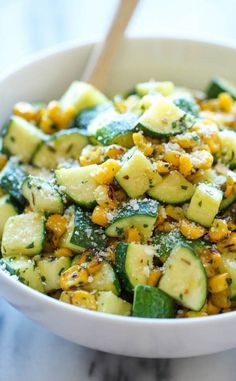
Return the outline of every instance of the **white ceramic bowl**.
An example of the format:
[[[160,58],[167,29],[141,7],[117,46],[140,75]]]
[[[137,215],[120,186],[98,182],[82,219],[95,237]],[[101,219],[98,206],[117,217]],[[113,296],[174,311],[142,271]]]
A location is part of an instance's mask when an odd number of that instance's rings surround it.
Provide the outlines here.
[[[93,312],[65,304],[41,294],[14,280],[0,269],[0,294],[14,306],[35,321],[57,334],[76,343],[92,348],[117,354],[134,356],[159,358],[186,357],[212,353],[236,347],[236,312],[203,318],[197,318],[173,320],[163,319],[158,320],[117,316]],[[236,80],[236,48],[196,41],[158,38],[154,39],[139,39],[125,40],[120,51],[120,55],[114,65],[108,82],[109,86],[108,93],[114,93],[126,90],[132,87],[136,82],[153,78],[164,80],[172,80],[177,84],[202,89],[213,75],[219,75]],[[48,100],[57,98],[61,95],[72,80],[78,79],[93,45],[75,46],[62,47],[39,56],[25,64],[4,75],[0,78],[0,120],[1,126],[9,115],[15,102],[21,100]]]

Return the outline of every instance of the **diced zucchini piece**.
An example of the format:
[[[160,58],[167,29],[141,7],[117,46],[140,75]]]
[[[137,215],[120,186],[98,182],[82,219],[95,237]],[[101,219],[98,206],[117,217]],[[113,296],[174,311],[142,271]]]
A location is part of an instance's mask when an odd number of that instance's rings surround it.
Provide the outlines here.
[[[1,188],[5,190],[5,192],[9,194],[14,201],[21,206],[23,206],[26,204],[26,200],[24,196],[23,195],[21,190],[23,182],[27,175],[23,169],[13,160],[9,160],[2,171],[0,173],[0,184]]]
[[[163,177],[161,182],[159,182],[155,185],[149,189],[148,194],[153,198],[165,203],[172,204],[180,204],[184,202],[189,200],[192,196],[194,192],[194,186],[188,181],[184,177],[184,176],[177,171],[172,171],[171,173]]]
[[[97,116],[102,114],[109,109],[113,109],[112,103],[110,102],[106,102],[108,103],[101,104],[97,106],[90,108],[85,109],[78,114],[75,118],[73,124],[74,127],[78,127],[77,128],[86,130],[92,122],[93,121],[94,121]]]
[[[135,244],[128,244],[119,242],[116,249],[115,256],[116,269],[118,276],[122,283],[125,289],[129,292],[133,292],[136,285],[141,284],[147,284],[148,279],[151,269],[153,265],[153,258],[155,254],[155,250],[151,247],[147,245]]]
[[[176,305],[173,299],[163,291],[161,289],[149,286],[143,285],[136,285],[134,294],[133,311],[133,316],[139,317],[150,318],[174,318],[176,314]]]
[[[18,214],[17,211],[17,210],[13,203],[12,203],[10,198],[9,195],[5,195],[1,197],[0,198],[0,240],[1,240],[5,223],[6,223],[9,218]]]
[[[184,131],[188,128],[192,126],[194,119],[192,115],[186,113],[178,107],[171,101],[164,98],[160,98],[151,105],[142,115],[137,122],[137,128],[143,130],[145,134],[155,137],[166,137],[182,133]]]
[[[98,272],[97,272],[93,275],[92,276],[92,281],[83,286],[83,289],[87,291],[110,291],[114,293],[115,295],[119,295],[121,290],[120,287],[119,281],[113,268],[108,262],[104,261],[103,260],[101,267]]]
[[[176,229],[169,232],[168,233],[160,232],[153,238],[153,242],[152,243],[154,248],[155,248],[157,256],[159,257],[162,262],[166,262],[173,248],[174,247],[178,244],[186,242],[186,240],[182,235],[179,230]]]
[[[5,130],[3,138],[3,149],[8,152],[12,155],[17,156],[21,161],[26,162],[30,161],[36,149],[39,145],[44,139],[44,134],[36,127],[33,124],[18,116],[12,116],[7,128]]]
[[[29,203],[33,211],[37,212],[58,213],[62,213],[64,208],[61,195],[53,183],[48,180],[41,177],[29,176],[23,181],[22,187],[22,193]]]
[[[231,283],[229,287],[230,289],[230,295],[231,299],[236,300],[236,253],[234,252],[229,252],[227,253],[223,253],[221,256],[222,261],[221,262],[220,267],[219,267],[221,272],[227,272],[229,275],[231,279]]]
[[[223,195],[222,191],[209,184],[200,184],[197,186],[187,210],[187,217],[191,220],[200,224],[206,227],[210,227],[215,217],[219,210]]]
[[[159,283],[159,288],[173,298],[180,304],[194,311],[199,311],[205,303],[207,294],[207,278],[205,270],[200,259],[189,246],[181,244],[174,247],[164,266],[164,273]]]
[[[61,163],[67,160],[79,160],[80,154],[82,150],[88,143],[88,138],[85,133],[78,129],[72,128],[74,129],[65,130],[57,132],[49,137],[47,140],[40,145],[33,156],[32,163],[38,167],[42,167],[50,169],[54,169]]]
[[[221,159],[223,163],[230,165],[230,168],[234,169],[236,166],[236,134],[234,131],[230,130],[223,130],[219,132],[219,136],[221,143],[222,150],[221,151]]]
[[[137,84],[135,88],[136,91],[138,95],[142,97],[150,93],[158,93],[164,96],[168,96],[172,94],[174,89],[174,85],[173,82],[167,81],[161,81],[163,82],[155,81],[147,81],[149,82],[139,83]]]
[[[20,257],[16,259],[10,258],[6,258],[0,259],[0,268],[1,268],[7,271],[12,275],[16,275],[21,282],[30,287],[40,292],[44,293],[45,289],[42,281],[40,272],[36,265],[34,260],[27,257]]]
[[[87,212],[83,211],[80,207],[71,206],[67,211],[66,215],[68,219],[68,224],[67,231],[64,235],[61,242],[61,246],[68,248],[76,252],[81,252],[89,248],[93,248],[99,250],[105,249],[106,244],[106,237],[103,229],[92,223],[90,218]]]
[[[42,250],[44,242],[45,230],[45,219],[43,215],[38,213],[32,212],[11,217],[8,219],[4,227],[2,239],[2,244],[1,248],[3,256],[18,256],[23,255],[32,256],[40,253]]]
[[[236,87],[234,84],[223,78],[221,78],[217,77],[219,78],[213,78],[209,85],[209,86],[206,92],[208,98],[217,98],[220,93],[225,92],[229,94],[235,101],[236,99]]]
[[[108,98],[97,89],[90,84],[79,81],[74,81],[69,87],[61,99],[61,104],[63,109],[70,107],[74,107],[76,113],[78,113],[84,109],[96,106],[100,104],[108,102]]]
[[[100,113],[94,120],[92,120],[88,127],[88,132],[89,138],[92,144],[98,144],[105,145],[118,144],[127,148],[133,147],[133,141],[132,136],[137,119],[136,114],[132,113],[121,114],[117,112],[112,108],[108,108],[104,113]]]
[[[236,195],[235,194],[231,194],[227,197],[222,199],[220,206],[220,211],[227,209],[236,199]]]
[[[50,255],[43,255],[38,258],[36,258],[36,262],[41,275],[41,279],[44,286],[46,292],[52,291],[60,289],[60,277],[61,273],[69,268],[71,264],[71,258],[67,257],[57,257]]]
[[[141,196],[149,189],[153,172],[152,164],[151,163],[142,152],[134,148],[127,152],[124,156],[122,160],[122,164],[121,168],[116,175],[116,179],[122,188],[123,188],[130,198],[137,198]]]
[[[131,312],[132,305],[126,301],[118,297],[110,291],[105,291],[107,292],[99,292],[97,296],[97,310],[101,312],[119,315],[130,316]]]
[[[137,228],[144,240],[148,240],[151,236],[158,214],[159,203],[153,200],[148,199],[138,200],[133,199],[126,203],[118,209],[112,217],[111,221],[106,230],[106,234],[111,237],[119,237],[124,236],[125,232],[130,228],[133,227]]]
[[[96,164],[83,167],[62,168],[55,171],[56,178],[59,185],[65,194],[77,204],[82,206],[91,207],[96,206],[96,201],[94,196],[94,192],[98,185],[92,176],[96,171],[98,167]]]

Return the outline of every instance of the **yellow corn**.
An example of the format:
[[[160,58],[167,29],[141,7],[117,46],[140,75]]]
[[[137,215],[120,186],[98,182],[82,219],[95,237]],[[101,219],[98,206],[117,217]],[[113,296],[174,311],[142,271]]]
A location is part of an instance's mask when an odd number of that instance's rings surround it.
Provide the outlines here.
[[[174,144],[175,142],[177,143],[184,149],[189,149],[193,148],[199,144],[200,139],[196,133],[194,132],[187,132],[187,133],[173,137],[171,140]]]
[[[151,156],[154,150],[154,148],[151,143],[141,132],[136,132],[138,133],[133,133],[132,137],[133,137],[134,144],[147,156]]]
[[[49,216],[46,223],[46,228],[51,231],[52,231],[55,236],[59,238],[64,234],[67,228],[67,220],[65,216],[62,216],[58,214],[54,214],[54,215]]]
[[[210,239],[214,242],[216,242],[226,238],[227,237],[229,232],[228,227],[226,221],[219,219],[215,219],[213,222],[212,226],[209,231],[208,234]]]
[[[234,102],[231,96],[227,93],[222,93],[218,95],[219,105],[221,110],[228,113],[231,112],[234,104]]]
[[[93,146],[87,145],[82,151],[80,157],[80,162],[81,166],[85,166],[93,164],[101,164],[104,160],[104,151],[102,146]]]
[[[207,303],[207,311],[208,315],[210,315],[219,314],[221,309],[213,304],[212,305],[212,301],[210,299]]]
[[[226,184],[226,188],[224,193],[224,197],[226,197],[230,196],[233,191],[234,187],[234,181],[232,177],[231,176],[227,176]]]
[[[96,273],[100,270],[102,265],[102,261],[97,257],[93,257],[92,260],[90,260],[87,264],[87,269],[90,275],[92,275]]]
[[[16,103],[13,109],[13,113],[16,115],[21,117],[29,121],[31,121],[38,122],[38,121],[40,117],[41,110],[39,108],[35,107],[29,103],[25,102],[20,102]]]
[[[47,114],[50,119],[56,124],[59,124],[61,120],[61,106],[59,102],[57,101],[50,101],[47,108]]]
[[[158,229],[159,231],[167,233],[171,231],[176,229],[178,226],[179,225],[175,222],[171,222],[167,221],[165,222],[161,223],[163,224],[158,225]]]
[[[40,128],[43,132],[47,134],[51,134],[55,133],[56,129],[55,126],[52,121],[47,115],[48,114],[43,114],[39,124]]]
[[[169,173],[170,169],[170,163],[165,162],[161,160],[157,160],[159,161],[155,162],[155,167],[158,173],[161,174],[165,174]]]
[[[180,207],[176,207],[172,205],[167,205],[165,209],[167,216],[168,216],[177,221],[178,221],[184,218],[184,212],[182,208]]]
[[[179,159],[179,170],[182,175],[185,176],[185,177],[190,175],[193,168],[193,165],[190,156],[187,154],[183,154],[185,155],[181,155]]]
[[[212,249],[205,249],[201,254],[201,260],[207,273],[207,276],[210,277],[214,276],[216,274],[216,270],[218,270],[222,260],[221,254],[216,251]]]
[[[149,277],[147,283],[150,286],[156,287],[160,278],[162,274],[160,270],[156,269],[155,269],[151,271],[150,272]]]
[[[127,196],[127,195],[124,190],[120,188],[120,189],[114,191],[114,195],[116,200],[120,203],[126,201],[128,197]]]
[[[165,208],[162,204],[159,209],[158,217],[156,222],[156,226],[158,226],[162,225],[165,221],[167,217],[166,210],[165,212]]]
[[[108,223],[108,219],[106,209],[98,205],[94,209],[91,218],[92,222],[98,225],[103,226],[107,225]]]
[[[58,257],[63,257],[61,256],[69,257],[74,255],[72,251],[70,249],[66,248],[58,248],[54,253],[55,256]]]
[[[201,311],[188,311],[185,313],[185,317],[189,318],[198,317],[204,317],[208,315],[207,312]]]
[[[79,290],[74,292],[73,293],[71,297],[71,303],[76,306],[83,308],[94,310],[95,310],[97,309],[97,305],[95,296],[87,291]]]
[[[71,304],[71,297],[73,293],[73,291],[62,291],[61,295],[60,296],[60,301],[70,304]]]
[[[117,207],[117,203],[115,197],[114,191],[113,191],[112,187],[111,187],[107,185],[100,185],[95,189],[94,194],[94,196],[97,203],[102,207],[106,209],[113,209]]]
[[[97,171],[92,175],[96,182],[101,185],[104,184],[110,184],[113,180],[116,174],[120,168],[121,167],[120,163],[116,161],[113,159],[109,159],[98,167]]]
[[[213,163],[213,157],[211,153],[205,150],[199,150],[191,153],[191,160],[194,168],[199,169],[210,169]]]
[[[211,300],[212,304],[219,308],[230,308],[231,304],[229,297],[229,293],[228,290],[224,290],[224,291],[217,293],[212,294],[211,296]]]
[[[140,233],[137,228],[129,228],[127,232],[127,239],[128,243],[130,243],[134,242],[139,243],[141,241],[141,237]]]
[[[176,167],[180,166],[179,165],[179,163],[180,153],[175,151],[168,151],[164,153],[164,157],[163,157],[165,161],[171,164]]]
[[[227,279],[229,279],[229,277],[228,273],[223,273],[214,276],[208,279],[208,288],[211,293],[216,293],[221,292],[227,289],[228,287]]]
[[[201,226],[189,221],[190,220],[183,219],[180,223],[180,230],[183,235],[187,238],[193,240],[195,240],[203,236],[206,232],[205,228]]]
[[[4,154],[0,154],[0,169],[1,171],[7,162],[7,156]]]
[[[231,232],[228,238],[218,243],[217,242],[217,247],[220,252],[232,252],[236,251],[236,232]]]
[[[88,277],[89,275],[87,269],[83,268],[81,268],[77,265],[74,265],[68,269],[61,274],[60,279],[60,287],[64,290],[66,291],[74,287],[76,287],[84,285],[84,284],[88,283]]]
[[[105,148],[105,153],[104,151],[105,157],[106,157],[117,160],[121,158],[124,154],[126,151],[127,150],[123,147],[118,145],[113,144]]]

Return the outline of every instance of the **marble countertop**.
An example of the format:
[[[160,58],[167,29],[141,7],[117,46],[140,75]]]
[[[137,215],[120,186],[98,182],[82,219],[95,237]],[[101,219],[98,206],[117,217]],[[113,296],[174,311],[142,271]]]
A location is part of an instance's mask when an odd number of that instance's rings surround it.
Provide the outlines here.
[[[2,299],[0,299],[0,381],[116,381],[223,381],[234,381],[236,372],[236,350],[208,356],[185,359],[175,359],[171,360],[165,359],[138,359],[107,354],[78,346],[52,334],[32,322],[10,306]]]
[[[83,348],[59,338],[33,323],[0,298],[0,381],[145,381],[234,381],[236,377],[236,349],[215,355],[187,359],[159,360],[137,359],[106,354]],[[0,0],[0,41],[1,53],[0,70],[4,69],[30,54],[58,43],[70,40],[88,41],[101,38],[108,25],[112,11],[118,0],[56,0],[42,0],[33,4],[31,0]],[[236,0],[227,0],[227,7],[225,0],[167,0],[163,2],[154,0],[142,0],[128,29],[128,36],[145,36],[166,35],[185,36],[218,41],[235,42],[236,36],[235,20],[236,6]]]

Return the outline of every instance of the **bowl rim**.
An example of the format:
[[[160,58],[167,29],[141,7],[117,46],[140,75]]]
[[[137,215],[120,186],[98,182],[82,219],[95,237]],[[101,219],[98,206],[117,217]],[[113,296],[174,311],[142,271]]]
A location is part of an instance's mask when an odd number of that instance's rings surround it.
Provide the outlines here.
[[[21,292],[21,295],[25,293],[36,301],[45,305],[49,308],[56,308],[61,311],[65,310],[75,316],[80,316],[90,319],[96,319],[107,323],[112,322],[119,325],[124,323],[129,326],[166,326],[187,326],[204,325],[215,322],[228,321],[236,317],[236,311],[229,312],[216,315],[212,315],[201,318],[197,317],[185,318],[170,318],[172,319],[162,318],[157,319],[128,316],[116,315],[97,311],[93,311],[65,303],[47,295],[39,292],[22,283],[13,276],[12,276],[0,267],[0,282],[2,278],[8,287]],[[46,60],[51,57],[63,55],[68,52],[82,48],[90,48],[100,41],[89,41],[85,42],[73,41],[68,42],[60,43],[54,46],[33,54],[27,58],[23,59],[17,64],[13,64],[7,69],[2,71],[0,75],[0,84],[12,75],[42,60]],[[169,36],[149,37],[125,37],[122,43],[132,41],[136,43],[140,42],[155,41],[173,43],[194,44],[192,45],[223,49],[236,50],[236,43],[228,42],[217,42],[206,39],[173,37]],[[4,299],[4,291],[0,296]]]

